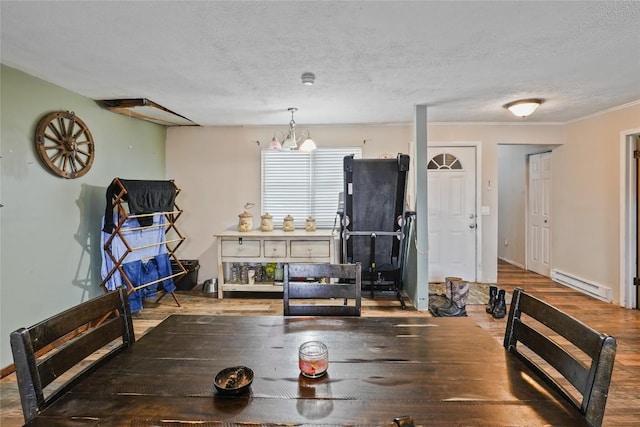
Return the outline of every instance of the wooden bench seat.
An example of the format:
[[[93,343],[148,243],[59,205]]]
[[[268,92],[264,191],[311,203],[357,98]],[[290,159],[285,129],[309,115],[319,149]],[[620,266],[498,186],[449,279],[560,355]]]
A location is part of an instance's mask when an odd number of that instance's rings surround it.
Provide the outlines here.
[[[608,391],[612,374],[617,345],[615,338],[599,332],[571,316],[516,287],[513,294],[505,332],[504,347],[521,360],[546,383],[580,412],[591,427],[598,427],[602,425]]]

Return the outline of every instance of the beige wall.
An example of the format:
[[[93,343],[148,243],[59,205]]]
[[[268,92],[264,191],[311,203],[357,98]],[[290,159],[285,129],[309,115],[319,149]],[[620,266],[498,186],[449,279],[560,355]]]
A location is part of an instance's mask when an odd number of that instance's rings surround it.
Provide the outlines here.
[[[267,146],[274,133],[283,129],[270,127],[178,127],[167,129],[167,177],[174,180],[181,191],[177,201],[184,212],[180,220],[180,229],[188,238],[181,248],[180,257],[184,259],[196,259],[200,260],[199,282],[217,275],[215,260],[217,255],[214,234],[237,225],[237,215],[243,211],[245,203],[252,202],[256,204],[250,211],[256,218],[261,215],[260,196],[261,177],[260,151]],[[361,146],[364,158],[374,158],[386,154],[408,153],[412,130],[411,126],[356,126],[308,127],[298,124],[299,131],[309,129],[315,141],[321,146]]]
[[[568,124],[566,145],[554,150],[552,163],[553,171],[553,196],[552,201],[554,225],[552,240],[552,266],[587,280],[608,286],[612,289],[614,302],[620,302],[620,224],[620,143],[621,131],[640,128],[640,103],[629,107],[605,113]]]
[[[179,205],[185,212],[181,219],[181,229],[189,238],[181,250],[181,258],[200,260],[199,282],[216,275],[215,261],[216,253],[214,234],[236,224],[238,215],[247,201],[256,203],[252,213],[258,217],[260,212],[260,150],[266,146],[273,135],[274,127],[175,127],[167,131],[167,177],[173,179],[182,190],[179,197]],[[482,180],[481,204],[489,206],[491,214],[482,218],[482,252],[480,280],[491,282],[497,281],[497,145],[501,143],[522,144],[558,144],[564,141],[564,127],[552,125],[541,126],[511,125],[446,125],[434,124],[428,126],[428,137],[431,142],[457,143],[463,141],[480,141]],[[315,140],[323,146],[362,146],[364,158],[378,157],[383,154],[410,153],[409,146],[413,130],[412,125],[309,127]],[[424,191],[426,186],[416,182],[417,191]],[[492,190],[488,190],[488,180],[493,182]]]
[[[509,125],[499,124],[428,124],[428,144],[472,142],[479,144],[481,179],[480,204],[489,207],[490,214],[481,217],[480,235],[482,240],[479,281],[497,282],[499,164],[498,147],[504,145],[562,146],[553,150],[553,211],[552,266],[588,280],[611,284],[617,303],[620,259],[619,248],[619,170],[620,131],[640,127],[640,107],[636,105],[568,124]],[[247,201],[257,203],[252,212],[257,216],[260,212],[260,150],[266,147],[274,132],[274,127],[183,127],[169,129],[167,133],[167,177],[173,179],[182,190],[178,200],[185,213],[181,219],[182,229],[188,238],[180,253],[181,258],[199,259],[201,265],[199,281],[216,276],[215,259],[216,255],[214,233],[236,225],[237,217]],[[326,146],[362,146],[364,157],[377,157],[385,153],[409,153],[413,132],[412,124],[382,126],[321,126],[309,128],[318,144]],[[424,191],[426,186],[416,182],[416,191]]]
[[[493,283],[497,282],[498,196],[498,145],[503,144],[545,145],[562,144],[564,140],[564,125],[532,125],[518,124],[514,125],[444,124],[434,124],[429,126],[428,135],[430,144],[464,142],[479,142],[480,155],[479,166],[481,170],[481,176],[480,205],[489,207],[490,215],[479,216],[480,221],[481,255],[478,280]]]

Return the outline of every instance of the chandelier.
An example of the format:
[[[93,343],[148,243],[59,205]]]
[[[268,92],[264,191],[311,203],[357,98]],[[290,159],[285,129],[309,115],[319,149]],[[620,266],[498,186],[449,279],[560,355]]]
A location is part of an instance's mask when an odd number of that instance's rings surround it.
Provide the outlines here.
[[[295,107],[291,107],[287,109],[291,114],[291,119],[289,123],[289,129],[287,134],[282,143],[279,142],[275,135],[271,141],[268,149],[280,149],[286,151],[291,151],[296,150],[304,152],[309,152],[314,150],[317,148],[315,143],[311,138],[309,132],[302,132],[298,138],[296,135],[296,124],[294,118],[294,114],[298,109]]]

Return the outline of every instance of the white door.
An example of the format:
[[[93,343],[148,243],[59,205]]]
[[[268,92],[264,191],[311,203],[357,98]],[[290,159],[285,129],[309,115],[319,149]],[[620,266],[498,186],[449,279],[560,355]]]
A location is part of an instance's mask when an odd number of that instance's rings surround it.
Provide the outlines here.
[[[527,222],[528,226],[527,239],[527,269],[548,277],[550,273],[550,250],[551,228],[551,185],[552,181],[551,158],[551,152],[529,155],[528,215]]]
[[[640,155],[635,155],[635,165],[636,187],[636,239],[636,272],[635,279],[640,278]],[[635,283],[635,308],[640,310],[640,288],[639,284]],[[640,135],[636,137],[636,145],[633,153],[640,153]]]
[[[460,277],[465,280],[476,281],[477,247],[476,176],[476,147],[436,147],[429,146],[426,151],[429,159],[427,167],[428,199],[428,262],[429,282],[442,282],[448,276]]]

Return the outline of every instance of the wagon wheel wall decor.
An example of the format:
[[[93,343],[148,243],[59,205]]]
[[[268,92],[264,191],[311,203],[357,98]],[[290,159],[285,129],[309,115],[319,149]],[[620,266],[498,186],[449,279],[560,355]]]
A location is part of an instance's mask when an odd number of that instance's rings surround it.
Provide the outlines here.
[[[92,166],[95,154],[93,137],[86,124],[72,112],[55,112],[47,115],[39,122],[36,132],[35,141],[38,153],[44,164],[57,175],[69,179],[77,178],[86,174]]]

